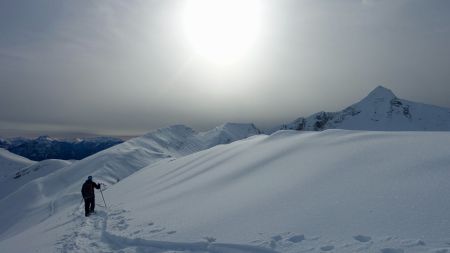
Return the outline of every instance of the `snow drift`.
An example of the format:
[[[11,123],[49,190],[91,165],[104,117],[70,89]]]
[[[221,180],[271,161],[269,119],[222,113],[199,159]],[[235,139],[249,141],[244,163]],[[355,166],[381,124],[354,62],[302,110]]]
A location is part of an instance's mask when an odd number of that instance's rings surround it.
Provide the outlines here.
[[[144,224],[152,221],[177,231],[176,238],[180,240],[197,240],[206,235],[228,242],[247,243],[257,237],[258,233],[291,232],[338,237],[350,237],[359,233],[381,236],[390,235],[431,240],[446,239],[450,233],[450,203],[447,199],[450,193],[450,186],[447,181],[450,175],[450,148],[450,133],[418,133],[358,132],[338,130],[330,130],[320,133],[301,133],[290,131],[278,132],[270,136],[260,136],[203,151],[173,161],[165,160],[145,168],[110,189],[106,195],[115,206],[131,211],[129,216],[134,218],[132,225]]]
[[[375,132],[328,130],[321,132],[280,131],[270,136],[260,135],[226,145],[221,145],[178,158],[166,157],[140,170],[107,189],[104,194],[109,206],[107,210],[97,209],[99,214],[84,219],[82,206],[70,201],[70,208],[55,210],[50,217],[39,224],[18,230],[0,242],[0,247],[8,252],[29,252],[35,250],[46,252],[274,252],[367,252],[390,253],[413,252],[449,252],[450,212],[449,155],[450,132]],[[177,150],[186,150],[189,146],[179,145]],[[4,219],[0,224],[4,228]],[[4,207],[1,211],[4,218]]]
[[[35,162],[28,159],[12,153],[2,148],[0,148],[0,179],[12,173],[16,173],[17,172],[21,169],[26,167],[34,163],[36,163]]]
[[[50,159],[36,162],[29,166],[7,175],[4,178],[0,179],[0,199],[10,194],[16,190],[20,187],[25,185],[29,182],[34,180],[38,178],[46,176],[64,167],[68,166],[73,163],[70,161],[54,159]]]
[[[5,192],[4,197],[0,203],[0,223],[2,227],[0,238],[13,235],[46,218],[58,210],[66,208],[81,201],[80,186],[90,174],[97,180],[109,184],[114,184],[145,166],[167,158],[176,158],[221,144],[227,143],[261,133],[253,124],[240,124],[228,123],[206,132],[199,133],[186,126],[178,125],[157,130],[102,151],[68,166],[61,168],[45,177],[39,177],[18,188],[18,184],[11,182],[5,183]]]

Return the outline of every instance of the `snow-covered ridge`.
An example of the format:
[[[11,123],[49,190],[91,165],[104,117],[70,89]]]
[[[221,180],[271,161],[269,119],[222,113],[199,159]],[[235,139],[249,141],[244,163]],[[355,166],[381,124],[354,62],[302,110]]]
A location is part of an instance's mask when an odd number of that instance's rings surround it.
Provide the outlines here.
[[[384,131],[450,131],[450,109],[413,102],[399,98],[390,90],[381,86],[377,86],[367,97],[339,112],[319,112],[305,118],[301,117],[290,123],[274,128],[270,132],[283,129],[315,131],[327,129],[369,130]]]
[[[21,169],[33,164],[35,162],[28,159],[12,153],[7,150],[0,148],[0,179],[13,173],[17,172]]]
[[[47,215],[50,209],[54,212],[48,219],[30,228],[36,213],[41,211],[38,205],[32,207],[32,215],[26,217],[28,226],[22,234],[0,239],[0,247],[8,252],[29,252],[35,250],[46,252],[139,252],[221,253],[332,252],[338,253],[359,252],[390,253],[440,253],[449,252],[450,217],[448,197],[450,193],[448,144],[450,140],[450,132],[400,132],[328,130],[319,132],[279,131],[270,136],[260,135],[226,145],[220,145],[176,159],[163,159],[140,170],[107,189],[104,193],[109,209],[97,208],[98,214],[85,219],[81,204],[72,203],[70,208],[60,209],[60,199],[42,209]],[[175,127],[189,137],[190,129]],[[1,205],[0,218],[7,214]],[[3,219],[0,226],[6,226]]]
[[[315,252],[333,251],[338,252],[405,252],[433,252],[433,248],[445,247],[450,229],[450,215],[447,211],[450,205],[446,198],[450,194],[448,162],[448,144],[450,140],[450,132],[369,132],[338,130],[327,130],[322,132],[312,132],[280,131],[270,136],[261,135],[227,145],[219,146],[171,161],[167,160],[145,168],[125,179],[109,190],[105,195],[118,210],[126,210],[125,216],[130,219],[125,229],[114,229],[114,221],[109,228],[111,232],[126,237],[139,227],[141,231],[133,237],[154,240],[186,242],[201,241],[203,237],[213,238],[219,242],[262,246],[280,252],[302,252],[315,247]],[[148,227],[138,225],[155,223]],[[159,232],[150,232],[162,227]],[[388,247],[399,251],[388,251]]]
[[[16,190],[20,187],[35,179],[46,176],[64,167],[68,166],[73,163],[70,161],[53,159],[49,159],[38,162],[35,162],[28,166],[20,169],[12,173],[7,175],[3,178],[0,179],[0,199],[1,199],[10,194]]]
[[[234,141],[246,138],[250,136],[259,134],[262,132],[257,128],[256,128],[254,124],[246,124],[230,123],[226,123],[211,130],[203,133],[199,133],[200,138],[202,138],[206,146],[211,147],[220,144],[227,144]]]
[[[228,143],[261,133],[251,124],[233,124],[229,123],[206,132],[198,133],[189,127],[178,125],[156,130],[140,137],[134,138],[88,157],[65,167],[61,168],[45,177],[38,178],[22,186],[4,198],[0,203],[0,224],[3,224],[4,231],[0,236],[9,236],[33,224],[28,220],[39,221],[48,216],[47,207],[52,205],[52,209],[62,209],[80,201],[80,186],[88,175],[94,176],[95,180],[111,185],[117,182],[144,167],[165,159],[173,159],[206,149],[216,145]],[[42,211],[29,213],[27,210],[35,208]],[[14,199],[25,199],[18,204]]]
[[[227,144],[237,140],[244,139],[251,136],[256,135],[262,132],[252,124],[231,123],[227,123],[204,132],[197,132],[187,126],[181,125],[176,125],[165,128],[158,129],[143,136],[130,140],[129,143],[134,143],[145,146],[157,152],[165,152],[170,156],[178,157],[212,147],[221,144]]]

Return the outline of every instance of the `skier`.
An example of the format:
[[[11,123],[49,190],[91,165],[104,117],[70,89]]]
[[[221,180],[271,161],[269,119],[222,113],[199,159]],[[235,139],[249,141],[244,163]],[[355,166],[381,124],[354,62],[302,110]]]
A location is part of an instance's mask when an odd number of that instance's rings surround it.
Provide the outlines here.
[[[83,184],[81,192],[84,200],[85,206],[85,214],[86,218],[88,216],[92,213],[94,213],[95,203],[95,199],[94,188],[99,189],[100,189],[100,184],[98,184],[92,181],[92,176],[89,176],[87,180]]]

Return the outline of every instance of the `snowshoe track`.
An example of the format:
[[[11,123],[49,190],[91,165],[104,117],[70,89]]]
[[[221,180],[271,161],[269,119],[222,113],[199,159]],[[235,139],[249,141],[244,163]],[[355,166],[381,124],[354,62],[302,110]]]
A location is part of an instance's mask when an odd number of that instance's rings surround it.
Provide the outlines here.
[[[396,237],[374,238],[370,236],[359,234],[349,238],[349,242],[329,240],[318,236],[314,237],[288,232],[277,234],[266,234],[260,233],[261,238],[252,242],[252,245],[221,243],[216,242],[216,238],[210,237],[203,237],[204,241],[196,242],[177,242],[143,239],[138,235],[166,234],[171,235],[177,232],[173,230],[169,230],[152,222],[147,223],[148,230],[139,229],[130,233],[126,237],[123,233],[129,226],[126,210],[109,210],[109,214],[102,210],[98,210],[95,214],[84,218],[84,211],[81,204],[69,217],[73,225],[67,234],[62,235],[56,245],[56,252],[73,253],[84,252],[82,253],[95,252],[152,253],[260,253],[270,253],[285,252],[289,253],[310,252],[338,252],[387,253],[416,253],[420,252],[435,253],[446,253],[450,252],[448,245],[444,245],[440,242],[432,246],[421,240],[403,240]]]
[[[127,225],[124,216],[119,214],[126,212],[125,210],[113,212],[110,218],[105,211],[98,211],[94,214],[88,217],[84,217],[81,212],[73,213],[76,217],[76,226],[67,234],[63,235],[56,245],[58,252],[70,253],[77,252],[83,253],[92,252],[153,252],[158,253],[171,252],[212,253],[278,253],[271,249],[256,246],[236,244],[215,243],[214,240],[210,241],[196,242],[172,242],[166,241],[150,240],[139,238],[132,238],[118,235],[108,231],[108,220],[112,218],[113,230],[119,230]],[[177,231],[169,231],[170,235]]]

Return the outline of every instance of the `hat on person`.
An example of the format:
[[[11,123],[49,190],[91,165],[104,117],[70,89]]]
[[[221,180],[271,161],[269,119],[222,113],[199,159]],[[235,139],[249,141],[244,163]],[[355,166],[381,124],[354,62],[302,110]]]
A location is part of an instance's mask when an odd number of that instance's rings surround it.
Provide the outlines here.
[[[92,180],[92,176],[88,176],[88,180]]]

